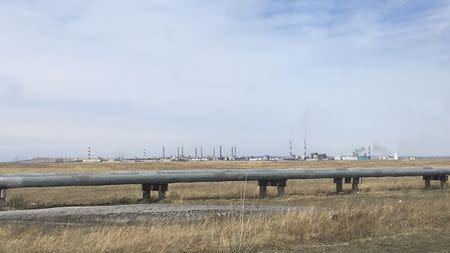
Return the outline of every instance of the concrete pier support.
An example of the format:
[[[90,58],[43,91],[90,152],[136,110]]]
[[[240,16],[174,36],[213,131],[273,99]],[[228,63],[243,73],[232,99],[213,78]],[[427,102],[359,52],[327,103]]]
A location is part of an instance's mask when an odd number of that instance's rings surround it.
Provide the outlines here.
[[[0,209],[3,208],[6,204],[6,189],[0,189]]]
[[[161,184],[163,185],[158,185],[158,200],[162,200],[166,198],[166,192],[168,189],[168,184]]]
[[[268,185],[267,181],[258,181],[259,191],[259,195],[261,199],[266,198],[267,196],[267,185]]]
[[[274,181],[270,182],[270,185],[278,187],[277,188],[277,196],[280,197],[284,195],[285,193],[285,189],[287,180],[281,180],[277,181]]]
[[[333,180],[336,185],[336,193],[338,193],[342,192],[343,188],[343,178],[334,178],[334,180]]]
[[[359,188],[360,178],[353,178],[352,181],[352,191],[359,191]]]
[[[443,189],[447,189],[448,187],[448,176],[441,176],[440,179],[440,188]]]
[[[153,191],[157,191],[158,193],[157,201],[158,200],[162,200],[166,198],[166,193],[168,189],[168,184],[144,184],[142,185],[143,195],[143,199],[147,199],[146,200],[150,199],[152,190]]]
[[[281,197],[282,196],[285,194],[285,186],[277,186],[277,196]]]
[[[448,185],[448,176],[446,175],[440,175],[435,176],[423,176],[424,183],[425,185],[425,189],[431,189],[431,181],[440,181],[440,188],[443,189],[447,189]]]
[[[150,185],[144,184],[142,186],[143,195],[143,199],[146,200],[150,199],[151,192],[150,187]]]
[[[431,189],[431,181],[428,177],[426,180],[424,176],[425,188],[425,190],[427,190]]]
[[[285,193],[285,189],[287,180],[276,180],[270,181],[260,180],[259,179],[258,184],[260,191],[260,198],[266,198],[267,196],[267,186],[276,186],[277,188],[277,196],[283,196]]]

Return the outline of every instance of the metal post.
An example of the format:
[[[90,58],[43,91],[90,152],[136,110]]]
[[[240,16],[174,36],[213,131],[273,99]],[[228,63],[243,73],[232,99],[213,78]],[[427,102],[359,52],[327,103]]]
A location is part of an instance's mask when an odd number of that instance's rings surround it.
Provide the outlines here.
[[[448,176],[441,176],[440,179],[440,188],[443,189],[447,189],[448,185]]]
[[[0,189],[0,208],[3,208],[5,206],[6,202],[6,189]]]
[[[267,197],[267,182],[265,181],[258,181],[259,188],[260,192],[260,198],[262,199]]]
[[[150,199],[151,187],[151,186],[147,184],[143,184],[142,187],[143,195],[143,199],[146,200]]]
[[[284,195],[285,193],[286,181],[288,180],[279,180],[281,181],[276,182],[277,190],[277,194],[279,197]]]
[[[431,188],[431,181],[433,177],[431,176],[423,176],[424,184],[424,188],[427,190]]]
[[[334,182],[336,185],[336,193],[338,193],[342,192],[343,188],[343,178],[334,178]]]
[[[278,185],[277,188],[277,196],[279,196],[279,197],[284,195],[285,193],[285,187],[283,186]]]
[[[352,191],[359,191],[359,186],[360,178],[353,178],[352,181]]]
[[[425,189],[427,190],[431,188],[431,181],[429,179],[425,179],[424,181],[425,185]]]
[[[162,200],[166,198],[166,192],[168,189],[168,184],[160,184],[162,185],[158,185],[158,200]]]

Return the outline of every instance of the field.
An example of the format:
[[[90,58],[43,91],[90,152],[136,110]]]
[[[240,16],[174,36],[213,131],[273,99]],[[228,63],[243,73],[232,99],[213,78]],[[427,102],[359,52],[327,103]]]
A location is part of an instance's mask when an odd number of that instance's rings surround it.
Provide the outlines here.
[[[383,178],[379,179],[363,179],[359,193],[346,192],[339,194],[334,193],[334,185],[331,180],[288,180],[285,197],[275,197],[274,189],[269,188],[269,199],[259,200],[256,182],[241,182],[178,184],[171,184],[165,203],[184,204],[267,205],[300,206],[304,209],[280,214],[262,214],[219,218],[211,217],[198,222],[164,224],[94,224],[90,225],[29,223],[1,223],[0,228],[0,252],[21,252],[26,246],[30,251],[43,252],[139,252],[143,251],[164,252],[270,252],[290,251],[311,252],[317,251],[366,252],[396,251],[399,247],[405,251],[416,252],[430,251],[441,252],[450,252],[450,245],[447,235],[450,231],[449,192],[437,188],[437,183],[431,191],[424,191],[422,178]],[[159,169],[228,168],[277,168],[362,167],[450,167],[450,160],[418,160],[414,161],[370,161],[348,162],[335,161],[317,162],[175,162],[68,164],[0,164],[0,173],[21,172],[90,171]],[[142,193],[139,186],[119,186],[14,189],[7,192],[8,209],[22,209],[77,205],[133,204],[141,201]]]

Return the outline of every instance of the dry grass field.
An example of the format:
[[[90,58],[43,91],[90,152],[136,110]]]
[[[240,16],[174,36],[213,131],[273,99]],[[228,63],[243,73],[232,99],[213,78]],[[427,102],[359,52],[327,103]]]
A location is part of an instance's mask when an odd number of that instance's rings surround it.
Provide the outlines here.
[[[63,224],[59,225],[39,224],[0,224],[0,252],[21,252],[25,249],[32,252],[201,252],[272,252],[289,251],[312,252],[316,251],[367,252],[387,251],[402,247],[403,251],[416,252],[430,251],[443,252],[450,251],[447,234],[450,230],[449,193],[445,190],[436,189],[424,191],[422,178],[383,178],[378,179],[363,179],[360,192],[356,193],[347,192],[336,194],[331,180],[289,180],[286,189],[286,195],[280,198],[275,197],[274,189],[269,189],[269,198],[262,200],[258,198],[256,182],[239,182],[180,184],[170,184],[167,203],[234,204],[259,204],[305,206],[306,210],[277,215],[260,215],[225,218],[221,219],[213,218],[186,224],[154,225],[145,224],[121,225],[101,224],[86,226]],[[225,168],[297,168],[342,167],[450,167],[450,160],[419,160],[415,161],[307,162],[193,162],[66,164],[0,164],[0,173],[21,172],[77,171],[91,171],[157,169]],[[140,186],[119,186],[40,188],[7,190],[8,208],[30,208],[73,205],[132,203],[139,202],[141,195]]]

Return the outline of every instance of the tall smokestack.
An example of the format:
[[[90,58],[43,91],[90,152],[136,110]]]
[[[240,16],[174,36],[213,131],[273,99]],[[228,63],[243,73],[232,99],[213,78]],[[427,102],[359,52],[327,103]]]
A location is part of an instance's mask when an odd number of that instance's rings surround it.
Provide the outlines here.
[[[197,147],[195,147],[195,158],[199,157],[197,155]]]
[[[181,157],[184,158],[184,146],[181,146]]]
[[[219,158],[222,158],[222,147],[220,144],[219,149]]]
[[[202,159],[203,157],[202,145],[200,148],[200,155]]]
[[[180,149],[181,148],[177,147],[177,157],[179,160],[180,156]]]
[[[163,145],[162,150],[162,158],[165,159],[165,148]]]
[[[304,156],[306,160],[307,154],[307,141],[305,137],[304,142]]]
[[[215,146],[213,148],[213,158],[217,157],[216,156],[216,153]]]
[[[232,145],[231,150],[231,157],[234,157],[234,148]]]
[[[290,155],[292,158],[293,154],[293,149],[292,144],[292,140],[290,140]]]
[[[369,146],[368,149],[368,158],[371,159],[371,146]]]
[[[234,145],[234,155],[237,157],[236,145],[235,147]]]

